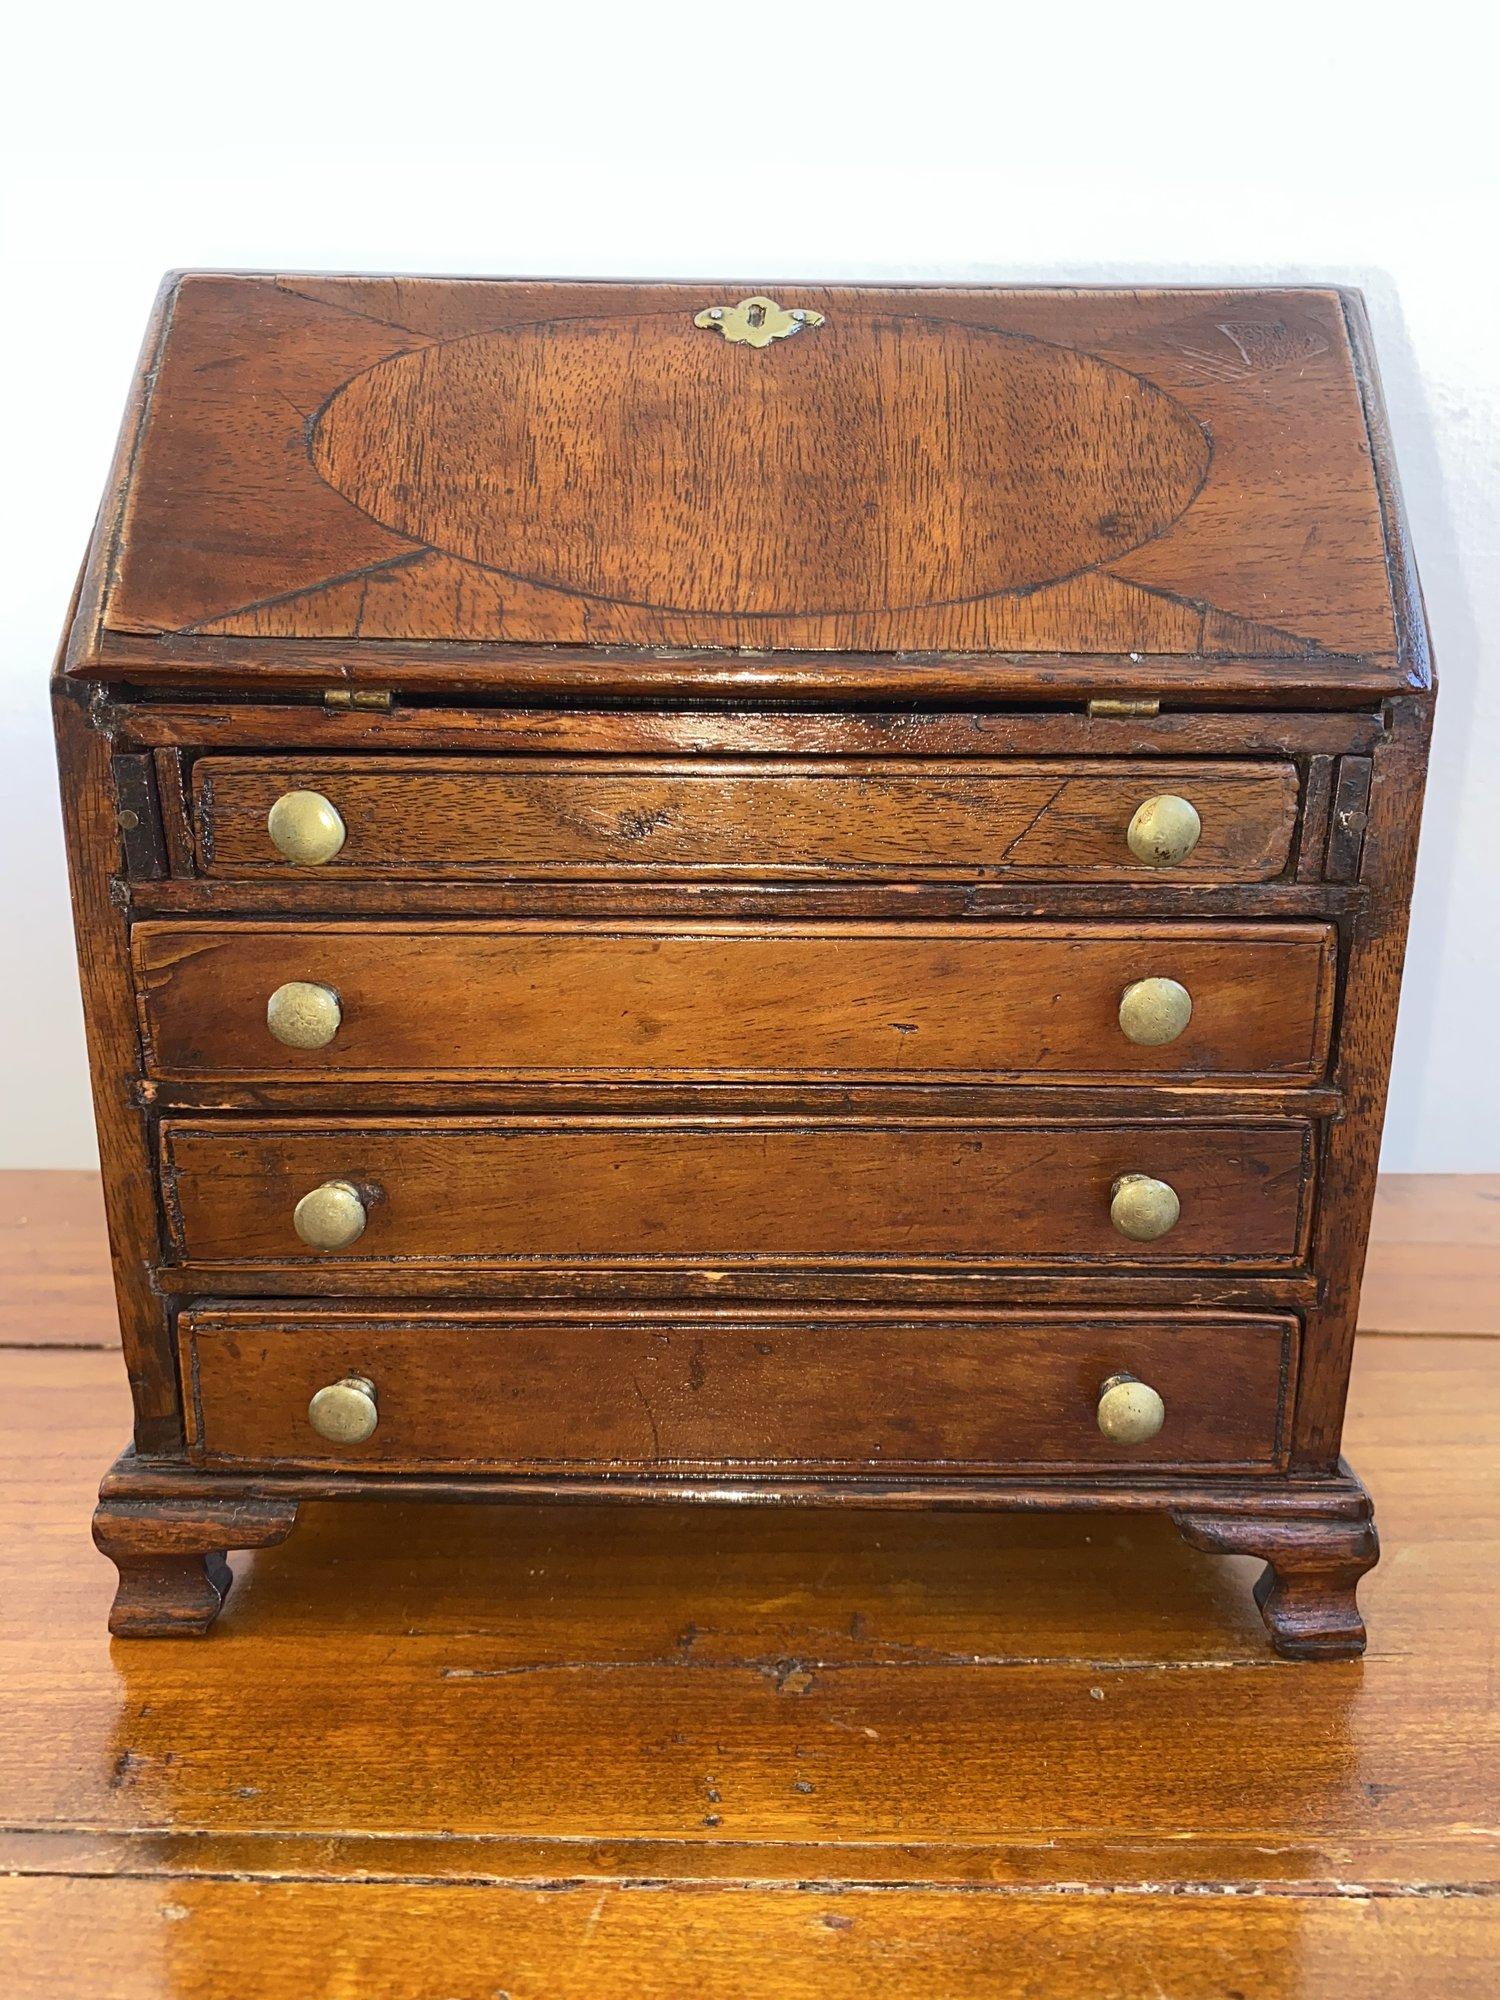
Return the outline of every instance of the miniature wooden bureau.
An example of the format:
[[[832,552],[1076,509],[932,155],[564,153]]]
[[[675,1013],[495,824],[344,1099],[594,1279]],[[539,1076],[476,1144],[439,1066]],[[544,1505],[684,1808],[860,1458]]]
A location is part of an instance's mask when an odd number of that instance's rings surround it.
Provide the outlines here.
[[[1260,1607],[1283,1654],[1348,1655],[1364,1644],[1354,1586],[1377,1555],[1369,1500],[1338,1450],[1395,1013],[1433,695],[1424,630],[1358,298],[1330,291],[1156,292],[564,284],[190,274],[165,284],[54,684],[64,801],[134,1443],[104,1480],[95,1536],[118,1567],[117,1634],[206,1631],[230,1583],[224,1551],[281,1541],[304,1498],[409,1496],[1166,1511],[1195,1546],[1267,1558]]]

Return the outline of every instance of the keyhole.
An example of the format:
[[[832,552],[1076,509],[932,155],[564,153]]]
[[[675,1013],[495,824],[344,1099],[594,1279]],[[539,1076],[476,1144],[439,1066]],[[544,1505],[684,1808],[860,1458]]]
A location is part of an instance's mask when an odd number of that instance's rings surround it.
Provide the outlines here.
[[[764,323],[766,315],[765,307],[759,303],[749,305],[747,316],[750,326],[758,328]]]

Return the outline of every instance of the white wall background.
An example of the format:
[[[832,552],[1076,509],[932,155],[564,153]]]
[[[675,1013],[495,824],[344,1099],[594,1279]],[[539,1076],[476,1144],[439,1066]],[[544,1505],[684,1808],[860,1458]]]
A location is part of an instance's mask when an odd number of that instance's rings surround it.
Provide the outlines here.
[[[1444,688],[1385,1156],[1389,1169],[1500,1169],[1500,1066],[1493,1035],[1500,981],[1500,837],[1493,772],[1500,768],[1500,245],[1492,11],[1478,6],[1177,6],[825,5],[815,0],[530,4],[204,7],[140,0],[17,18],[6,32],[16,72],[4,127],[4,618],[0,633],[0,839],[11,968],[0,984],[0,1165],[86,1165],[94,1154],[43,690],[158,274],[177,265],[506,274],[997,281],[1333,281],[1362,285],[1369,300]]]

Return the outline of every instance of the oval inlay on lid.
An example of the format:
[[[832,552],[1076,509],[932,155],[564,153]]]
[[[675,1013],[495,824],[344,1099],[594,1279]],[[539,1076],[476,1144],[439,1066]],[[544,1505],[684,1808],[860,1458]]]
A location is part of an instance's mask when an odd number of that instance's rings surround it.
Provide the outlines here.
[[[377,521],[437,551],[539,583],[599,598],[676,610],[768,616],[902,609],[1036,587],[1109,561],[1158,535],[1190,505],[1207,471],[1211,447],[1202,426],[1175,400],[1139,377],[1089,354],[958,322],[833,311],[824,325],[760,351],[709,337],[684,314],[555,321],[483,333],[397,355],[357,375],[331,398],[313,429],[312,459],[323,478]]]

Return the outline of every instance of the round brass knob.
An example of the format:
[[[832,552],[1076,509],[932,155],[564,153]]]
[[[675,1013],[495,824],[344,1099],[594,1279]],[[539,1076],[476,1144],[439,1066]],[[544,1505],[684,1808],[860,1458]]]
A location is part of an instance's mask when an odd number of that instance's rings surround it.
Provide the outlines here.
[[[1165,1404],[1156,1389],[1124,1372],[1109,1377],[1101,1387],[1096,1413],[1099,1432],[1116,1443],[1137,1444],[1147,1442],[1161,1431],[1165,1418]]]
[[[1188,989],[1175,979],[1161,977],[1151,977],[1133,982],[1125,988],[1119,1004],[1118,1017],[1121,1030],[1132,1043],[1147,1046],[1160,1046],[1174,1042],[1188,1026],[1192,1016],[1192,1000]]]
[[[308,1419],[315,1432],[327,1441],[337,1444],[358,1444],[368,1439],[377,1428],[378,1414],[376,1391],[373,1382],[362,1376],[350,1375],[317,1391],[308,1405]]]
[[[1180,1202],[1175,1190],[1166,1182],[1143,1174],[1131,1173],[1116,1178],[1111,1190],[1110,1219],[1116,1230],[1133,1241],[1152,1241],[1170,1233],[1180,1218]]]
[[[267,828],[273,844],[285,859],[298,866],[323,865],[338,855],[346,840],[345,823],[335,806],[322,794],[309,790],[295,790],[283,794],[272,806],[267,818]]]
[[[279,986],[268,999],[266,1018],[270,1033],[280,1042],[289,1047],[311,1049],[324,1047],[333,1040],[339,1029],[342,1017],[338,996],[322,984],[294,981]]]
[[[312,1249],[333,1251],[347,1248],[360,1237],[366,1226],[367,1212],[358,1190],[347,1181],[331,1181],[311,1190],[298,1201],[293,1212],[293,1224],[299,1238]]]
[[[1129,824],[1126,843],[1137,860],[1157,868],[1176,866],[1186,859],[1198,842],[1202,829],[1200,816],[1190,801],[1177,795],[1166,794],[1151,796],[1138,807]]]

